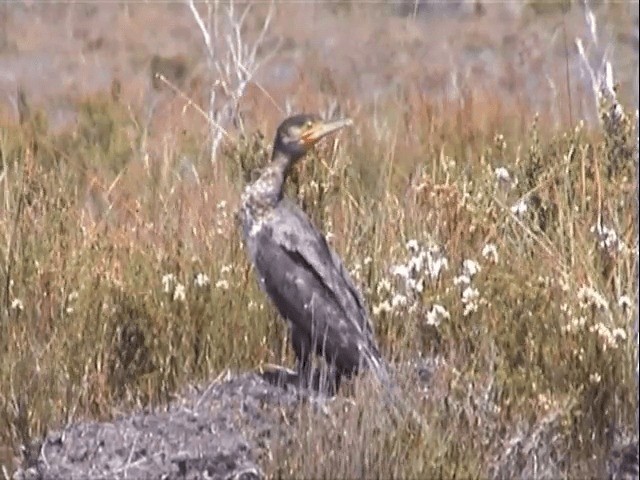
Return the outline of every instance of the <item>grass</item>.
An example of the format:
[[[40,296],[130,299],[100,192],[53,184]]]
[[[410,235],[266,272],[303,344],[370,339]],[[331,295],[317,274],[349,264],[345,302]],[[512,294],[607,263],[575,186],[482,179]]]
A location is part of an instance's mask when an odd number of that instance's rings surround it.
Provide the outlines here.
[[[366,110],[357,115],[355,128],[318,148],[297,170],[288,188],[329,237],[364,291],[383,350],[397,365],[408,396],[428,428],[390,424],[365,381],[355,383],[351,398],[329,418],[303,408],[294,420],[294,443],[275,443],[265,471],[276,478],[454,478],[532,476],[581,478],[603,472],[604,460],[618,431],[632,431],[637,407],[632,326],[636,285],[637,232],[634,214],[635,131],[630,117],[600,130],[577,126],[554,132],[519,112],[492,118],[487,109],[468,116],[474,100],[439,108],[416,96],[409,107],[392,101],[375,124]],[[255,284],[234,221],[234,209],[250,170],[264,162],[272,132],[250,134],[226,145],[214,167],[208,161],[204,136],[145,130],[132,107],[118,97],[100,95],[80,101],[78,125],[71,131],[50,134],[45,117],[38,111],[20,125],[5,123],[0,130],[0,256],[0,435],[0,445],[17,456],[21,444],[81,417],[107,419],[117,410],[167,402],[185,384],[206,381],[225,369],[247,370],[266,362],[292,364],[282,323]],[[418,389],[411,364],[421,358],[438,359],[428,394]],[[446,258],[447,267],[434,275],[428,260]],[[510,180],[498,180],[495,169],[506,168]],[[435,321],[436,303],[449,314]],[[522,200],[527,210],[511,208]]]

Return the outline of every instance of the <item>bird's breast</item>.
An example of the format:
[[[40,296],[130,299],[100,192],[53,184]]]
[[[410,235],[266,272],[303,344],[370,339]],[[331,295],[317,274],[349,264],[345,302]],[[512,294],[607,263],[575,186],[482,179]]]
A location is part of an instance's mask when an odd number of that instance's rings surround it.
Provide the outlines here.
[[[257,182],[247,187],[243,193],[241,200],[241,217],[244,235],[250,237],[255,237],[273,216],[278,203],[277,199],[269,192],[261,182]]]

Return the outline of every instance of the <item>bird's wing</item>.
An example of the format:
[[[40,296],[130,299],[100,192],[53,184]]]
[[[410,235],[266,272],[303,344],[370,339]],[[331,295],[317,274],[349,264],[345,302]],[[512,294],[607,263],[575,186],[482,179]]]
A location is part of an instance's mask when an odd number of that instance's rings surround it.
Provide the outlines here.
[[[367,337],[374,336],[364,300],[341,261],[339,257],[327,243],[325,238],[317,229],[302,210],[292,203],[285,199],[279,205],[280,215],[276,216],[274,226],[274,239],[284,248],[297,255],[307,263],[334,297],[346,317],[357,323],[357,325]]]
[[[362,361],[373,370],[380,381],[389,385],[389,376],[387,367],[378,349],[363,300],[337,255],[328,245],[324,238],[300,209],[288,201],[283,201],[252,239],[255,246],[253,260],[261,279],[262,287],[273,301],[280,314],[311,338],[318,333],[326,337],[322,347],[326,349],[325,353],[347,368],[356,368]]]

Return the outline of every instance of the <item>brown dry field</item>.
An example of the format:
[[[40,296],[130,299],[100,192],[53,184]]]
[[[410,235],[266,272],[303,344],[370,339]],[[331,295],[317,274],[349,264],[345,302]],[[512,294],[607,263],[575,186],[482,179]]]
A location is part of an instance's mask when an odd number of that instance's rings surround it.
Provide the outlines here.
[[[470,94],[491,105],[549,115],[554,122],[563,124],[576,118],[593,118],[594,108],[589,83],[582,73],[574,38],[590,39],[583,9],[576,5],[564,12],[560,4],[537,2],[446,2],[421,5],[414,16],[412,1],[401,4],[338,2],[326,4],[312,1],[299,5],[276,1],[277,12],[262,50],[266,52],[279,45],[272,59],[259,70],[256,80],[272,96],[280,109],[257,88],[249,89],[240,107],[261,129],[282,117],[281,108],[288,101],[293,110],[314,110],[332,98],[348,99],[344,109],[358,110],[409,89],[437,103],[458,99]],[[150,104],[150,60],[155,54],[164,57],[181,56],[187,65],[183,85],[199,91],[199,74],[205,67],[202,37],[186,4],[179,2],[80,2],[40,4],[35,1],[0,4],[0,106],[4,118],[17,118],[16,89],[22,87],[32,104],[46,108],[52,127],[67,125],[74,119],[73,104],[77,97],[109,89],[114,78],[121,82],[124,97],[134,105]],[[633,102],[638,83],[638,3],[631,1],[593,5],[599,28],[599,46],[591,46],[589,53],[597,55],[608,48],[623,100]],[[265,9],[265,2],[255,4],[255,18],[259,19]],[[246,37],[251,38],[251,24]]]

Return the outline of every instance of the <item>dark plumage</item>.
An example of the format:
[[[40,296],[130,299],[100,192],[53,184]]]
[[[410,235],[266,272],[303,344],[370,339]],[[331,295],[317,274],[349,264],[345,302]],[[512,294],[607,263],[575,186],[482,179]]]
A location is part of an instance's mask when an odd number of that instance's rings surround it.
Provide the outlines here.
[[[334,388],[338,387],[342,376],[350,376],[363,367],[371,369],[381,381],[388,382],[387,369],[376,344],[364,301],[336,253],[328,245],[324,237],[301,209],[283,196],[283,186],[292,167],[321,138],[351,124],[350,120],[324,122],[316,115],[297,115],[284,120],[277,130],[271,162],[263,171],[257,181],[244,189],[240,214],[245,247],[257,273],[262,288],[270,298],[279,312],[289,323],[293,347],[298,361],[298,368],[302,378],[310,379],[311,353],[321,355],[331,367],[331,376]]]

